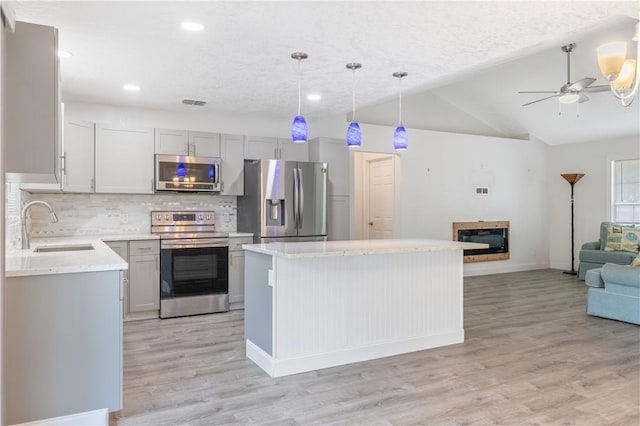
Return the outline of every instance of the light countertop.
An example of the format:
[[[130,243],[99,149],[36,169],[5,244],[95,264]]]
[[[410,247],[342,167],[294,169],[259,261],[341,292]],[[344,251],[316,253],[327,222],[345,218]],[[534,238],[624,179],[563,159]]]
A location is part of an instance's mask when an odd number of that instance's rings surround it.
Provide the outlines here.
[[[40,240],[32,241],[31,249],[10,249],[7,253],[5,267],[5,277],[11,277],[58,274],[101,271],[122,270],[128,269],[128,264],[105,243],[98,238],[74,237],[72,241],[65,238],[52,239],[44,241]],[[93,246],[93,250],[64,251],[54,252],[34,252],[35,248],[42,246],[58,246],[89,245]]]
[[[119,234],[84,236],[75,236],[40,238],[31,239],[31,249],[9,249],[6,254],[5,277],[11,277],[70,273],[116,270],[123,270],[128,268],[128,264],[109,248],[105,242],[122,241],[137,241],[153,239],[159,239],[159,234]],[[34,249],[41,246],[82,245],[90,244],[95,248],[91,250],[65,251],[53,252],[34,252]],[[252,233],[236,232],[231,232],[228,237],[253,237]]]
[[[290,258],[345,256],[355,256],[376,254],[407,253],[452,250],[479,249],[488,248],[489,244],[477,243],[467,243],[452,241],[421,239],[387,239],[383,240],[359,240],[316,242],[296,242],[288,243],[276,242],[264,244],[246,244],[241,247],[247,250],[274,256]]]

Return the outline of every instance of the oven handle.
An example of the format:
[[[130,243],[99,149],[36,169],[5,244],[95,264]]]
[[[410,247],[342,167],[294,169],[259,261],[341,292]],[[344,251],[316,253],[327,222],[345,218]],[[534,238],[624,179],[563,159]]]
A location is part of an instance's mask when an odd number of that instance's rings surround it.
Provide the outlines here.
[[[228,239],[209,239],[203,238],[201,239],[176,239],[161,241],[161,249],[195,248],[223,247],[229,247]]]

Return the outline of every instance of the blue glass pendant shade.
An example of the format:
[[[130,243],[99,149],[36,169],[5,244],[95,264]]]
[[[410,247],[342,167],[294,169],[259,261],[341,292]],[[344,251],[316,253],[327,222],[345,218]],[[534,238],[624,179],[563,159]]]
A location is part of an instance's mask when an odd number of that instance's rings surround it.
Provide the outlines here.
[[[395,131],[394,136],[394,150],[406,150],[408,145],[408,136],[406,131],[403,126],[398,126]]]
[[[299,115],[294,118],[292,125],[291,131],[292,137],[292,141],[295,143],[303,143],[307,142],[307,135],[308,133],[307,124],[303,116]]]
[[[351,122],[348,128],[347,133],[346,139],[348,147],[357,147],[361,146],[361,142],[362,136],[360,127],[357,122]]]
[[[180,163],[177,168],[176,176],[179,178],[184,178],[186,175],[186,169],[183,163]]]

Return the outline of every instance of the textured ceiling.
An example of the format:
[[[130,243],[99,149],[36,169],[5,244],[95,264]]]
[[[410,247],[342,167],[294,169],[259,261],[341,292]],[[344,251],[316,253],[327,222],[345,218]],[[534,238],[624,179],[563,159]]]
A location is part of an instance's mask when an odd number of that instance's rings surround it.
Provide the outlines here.
[[[485,94],[473,83],[482,72],[532,55],[542,54],[530,69],[517,68],[510,79],[518,79],[518,85],[509,85],[509,90],[554,89],[563,83],[563,71],[554,68],[553,80],[527,78],[563,60],[542,55],[584,33],[607,25],[632,22],[628,17],[638,17],[638,2],[527,1],[317,2],[305,1],[287,2],[164,2],[13,2],[17,20],[56,26],[60,31],[60,46],[74,55],[62,61],[63,100],[182,110],[189,108],[179,103],[184,97],[209,101],[206,109],[274,117],[290,117],[297,107],[297,63],[289,57],[293,51],[305,51],[310,57],[301,65],[303,94],[321,93],[321,102],[303,101],[302,112],[308,119],[346,113],[351,109],[352,76],[344,64],[356,61],[364,65],[357,73],[358,105],[374,117],[376,107],[384,108],[398,93],[398,83],[391,73],[404,70],[410,75],[401,83],[408,96],[424,94],[425,99],[415,99],[417,105],[431,104],[431,109],[440,111],[442,121],[453,120],[447,108],[466,120],[460,131],[503,134],[530,133],[529,123],[502,110],[488,117]],[[182,21],[199,21],[206,27],[202,33],[187,33],[179,28]],[[482,86],[491,85],[493,94],[505,83],[485,76]],[[138,83],[143,89],[138,93],[122,92],[123,83]],[[415,123],[416,128],[437,128],[426,123]],[[503,102],[495,108],[514,108]],[[593,61],[593,51],[582,53]],[[435,90],[451,84],[454,88]]]

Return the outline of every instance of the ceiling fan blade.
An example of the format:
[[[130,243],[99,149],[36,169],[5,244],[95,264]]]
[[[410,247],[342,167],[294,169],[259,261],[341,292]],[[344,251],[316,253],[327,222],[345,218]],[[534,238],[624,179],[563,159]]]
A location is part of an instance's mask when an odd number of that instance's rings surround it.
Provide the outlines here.
[[[594,78],[584,78],[582,79],[577,81],[569,85],[568,88],[570,90],[575,90],[580,91],[594,83],[597,80]]]
[[[543,101],[547,99],[548,99],[560,96],[562,94],[556,94],[554,95],[539,99],[535,101],[530,102],[522,105],[523,107],[526,106]]]
[[[579,92],[579,97],[577,102],[580,103],[581,103],[585,102],[589,100],[589,97],[585,94],[581,92],[580,94]]]
[[[557,91],[519,91],[518,93],[523,94],[527,94],[544,93],[552,93],[556,94],[560,92]]]
[[[596,85],[598,86],[593,86],[585,88],[583,91],[589,92],[591,93],[598,92],[609,91],[610,89],[610,85]]]

